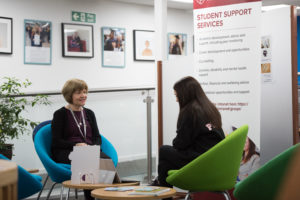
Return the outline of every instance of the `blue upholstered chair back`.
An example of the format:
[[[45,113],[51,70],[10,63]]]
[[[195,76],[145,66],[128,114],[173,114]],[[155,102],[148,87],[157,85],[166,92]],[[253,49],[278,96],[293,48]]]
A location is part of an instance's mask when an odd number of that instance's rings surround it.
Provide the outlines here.
[[[106,139],[102,134],[101,136],[102,143],[101,148],[101,150],[112,159],[113,162],[115,167],[117,166],[118,160],[118,156],[116,151],[114,147],[110,142],[110,141]]]
[[[51,159],[51,145],[52,137],[51,128],[51,124],[43,122],[41,123],[47,124],[42,127],[39,128],[36,133],[34,137],[34,143],[36,151],[48,174],[52,181],[59,183],[60,183],[66,180],[70,180],[71,178],[71,167],[69,164],[57,163]],[[101,148],[104,153],[110,157],[111,157],[113,162],[115,166],[117,166],[118,160],[118,156],[116,151],[112,144],[103,136],[101,134],[102,143]]]
[[[35,127],[33,131],[33,136],[32,134],[33,138],[33,142],[34,140],[34,138],[37,132],[44,126],[48,124],[51,124],[51,120],[47,120],[47,121],[42,122]]]
[[[42,182],[42,177],[34,174],[30,174],[30,173],[20,166],[18,164],[18,199],[23,199],[32,195],[36,193],[42,189],[42,185],[41,180]],[[0,155],[0,159],[9,160],[4,156],[1,153]]]
[[[36,151],[47,172],[49,176],[53,182],[60,183],[66,180],[70,180],[71,178],[71,169],[70,171],[71,166],[69,164],[57,163],[51,159],[51,145],[52,137],[51,128],[51,124],[46,124],[37,131],[34,137],[34,143]]]

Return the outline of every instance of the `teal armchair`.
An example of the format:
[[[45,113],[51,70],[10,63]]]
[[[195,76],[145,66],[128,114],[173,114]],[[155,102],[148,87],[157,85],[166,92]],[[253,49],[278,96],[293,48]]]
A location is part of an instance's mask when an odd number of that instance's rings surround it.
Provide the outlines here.
[[[185,199],[190,199],[190,194],[194,192],[206,191],[222,193],[226,199],[231,199],[227,191],[227,190],[232,189],[236,183],[237,178],[243,151],[248,131],[248,126],[246,125],[237,129],[220,142],[206,152],[195,159],[180,169],[178,170],[170,170],[167,177],[166,181],[172,185],[185,190],[189,191]]]
[[[71,164],[56,163],[53,159],[52,161],[51,148],[52,138],[51,121],[45,121],[38,125],[33,132],[33,137],[34,141],[35,149],[40,159],[48,174],[43,186],[44,187],[49,177],[54,182],[51,187],[47,195],[46,199],[49,199],[52,191],[56,184],[60,184],[64,181],[71,179]],[[115,166],[117,166],[118,160],[118,156],[116,151],[113,145],[101,134],[102,145],[101,146],[101,150],[107,155],[111,158]],[[37,199],[39,200],[42,190],[39,194]],[[61,197],[62,195],[62,189],[61,191]]]

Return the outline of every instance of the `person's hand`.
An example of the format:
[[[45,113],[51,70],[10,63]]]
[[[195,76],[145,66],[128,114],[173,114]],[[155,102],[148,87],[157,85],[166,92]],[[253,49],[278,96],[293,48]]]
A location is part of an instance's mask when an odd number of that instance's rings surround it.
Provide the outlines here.
[[[74,146],[87,146],[87,144],[85,143],[78,143]]]

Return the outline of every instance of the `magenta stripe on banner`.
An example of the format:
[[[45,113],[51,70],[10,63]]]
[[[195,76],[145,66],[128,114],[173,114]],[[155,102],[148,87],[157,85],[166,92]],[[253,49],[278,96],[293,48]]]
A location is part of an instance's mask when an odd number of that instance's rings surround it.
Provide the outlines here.
[[[210,7],[214,7],[227,5],[236,4],[245,3],[254,2],[258,2],[262,0],[194,0],[193,6],[194,4],[194,9],[206,8]]]

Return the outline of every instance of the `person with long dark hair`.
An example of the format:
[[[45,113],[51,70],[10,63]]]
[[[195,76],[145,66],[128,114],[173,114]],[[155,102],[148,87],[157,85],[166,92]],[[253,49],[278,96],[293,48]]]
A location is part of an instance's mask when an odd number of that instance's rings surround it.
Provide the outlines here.
[[[173,88],[180,109],[177,124],[177,134],[173,141],[173,146],[167,145],[161,146],[159,152],[158,175],[157,179],[155,179],[151,185],[157,185],[171,187],[171,185],[166,182],[167,172],[172,169],[179,169],[199,156],[208,150],[223,139],[226,138],[222,129],[222,122],[220,113],[212,102],[207,97],[198,81],[192,77],[186,77],[176,82]]]
[[[242,159],[239,171],[239,175],[238,178],[240,181],[245,179],[246,178],[252,173],[257,170],[260,166],[260,156],[259,152],[257,152],[255,143],[248,137],[247,138],[244,148]]]

